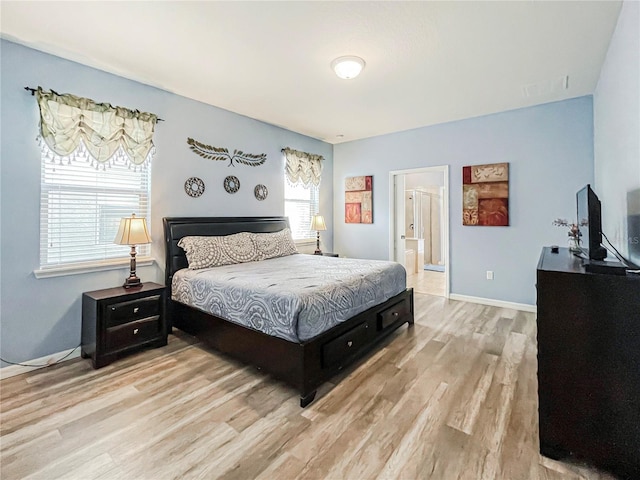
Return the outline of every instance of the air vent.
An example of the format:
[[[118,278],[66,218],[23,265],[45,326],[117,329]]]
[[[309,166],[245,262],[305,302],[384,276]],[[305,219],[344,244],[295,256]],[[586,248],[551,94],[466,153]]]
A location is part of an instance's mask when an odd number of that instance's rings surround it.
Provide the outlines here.
[[[569,84],[569,78],[567,74],[558,78],[551,80],[546,80],[536,83],[525,85],[522,86],[522,93],[525,98],[543,96],[559,92],[563,90],[568,90]]]

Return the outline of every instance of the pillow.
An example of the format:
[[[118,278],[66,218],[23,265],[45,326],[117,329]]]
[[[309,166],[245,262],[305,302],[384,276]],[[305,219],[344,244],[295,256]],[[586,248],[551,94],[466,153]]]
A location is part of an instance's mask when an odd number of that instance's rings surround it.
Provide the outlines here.
[[[252,233],[253,239],[257,250],[262,257],[262,259],[266,259],[286,256],[298,253],[289,228],[286,228],[280,231],[272,233]]]
[[[246,232],[240,233],[224,236],[188,236],[181,239],[177,244],[185,251],[190,269],[197,269],[241,263],[262,260],[264,256],[257,250],[251,233]]]

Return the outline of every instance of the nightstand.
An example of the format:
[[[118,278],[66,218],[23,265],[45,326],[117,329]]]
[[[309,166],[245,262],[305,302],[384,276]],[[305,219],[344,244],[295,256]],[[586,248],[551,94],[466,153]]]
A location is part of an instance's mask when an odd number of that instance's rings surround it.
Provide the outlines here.
[[[166,290],[164,286],[155,283],[147,282],[140,287],[127,289],[120,287],[82,293],[82,343],[81,354],[83,358],[92,358],[93,368],[100,368],[109,364],[118,358],[133,351],[147,347],[159,347],[167,344],[167,334],[165,308],[165,300]]]

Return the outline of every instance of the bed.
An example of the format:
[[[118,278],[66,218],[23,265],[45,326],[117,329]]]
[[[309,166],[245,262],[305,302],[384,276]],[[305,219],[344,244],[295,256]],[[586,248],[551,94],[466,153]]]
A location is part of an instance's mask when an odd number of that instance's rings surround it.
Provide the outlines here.
[[[187,281],[197,281],[209,274],[208,270],[185,270],[189,265],[185,251],[179,244],[183,238],[196,236],[207,237],[229,236],[243,232],[275,234],[289,227],[287,217],[166,217],[164,223],[166,261],[165,284],[170,288],[174,283],[177,290],[166,295],[169,332],[175,327],[197,337],[203,342],[217,350],[243,362],[255,366],[300,391],[300,406],[305,407],[314,400],[317,388],[341,370],[374,349],[379,342],[405,323],[413,325],[413,290],[396,286],[398,293],[385,287],[387,298],[373,301],[368,293],[356,296],[362,299],[361,305],[352,306],[357,313],[343,319],[339,315],[351,315],[346,307],[329,320],[322,320],[326,325],[317,332],[312,308],[307,312],[306,320],[288,331],[263,332],[254,312],[246,315],[252,317],[251,322],[241,323],[244,312],[239,304],[235,322],[230,320],[233,312],[220,310],[220,314],[209,313],[203,306],[196,303],[189,305],[183,291]],[[289,259],[276,258],[252,263],[256,267],[296,271],[290,262],[302,267],[315,260],[319,269],[332,267],[327,262],[338,260],[328,257],[315,258],[297,253]],[[252,266],[244,264],[239,271],[235,266],[213,268],[215,274],[233,278],[252,274],[241,269]],[[223,287],[216,286],[214,293],[203,295],[209,303],[217,303],[208,299],[234,295],[223,291]],[[255,283],[259,288],[261,281],[256,279]],[[288,298],[288,303],[300,301]],[[278,284],[280,280],[271,283]]]

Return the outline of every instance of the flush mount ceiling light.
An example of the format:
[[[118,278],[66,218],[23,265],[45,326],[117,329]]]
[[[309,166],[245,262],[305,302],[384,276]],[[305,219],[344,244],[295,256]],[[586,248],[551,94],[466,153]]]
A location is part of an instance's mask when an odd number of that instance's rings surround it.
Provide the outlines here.
[[[343,79],[352,79],[358,76],[364,67],[366,62],[362,58],[355,56],[344,56],[335,59],[331,63],[331,67],[335,72],[337,76]]]

